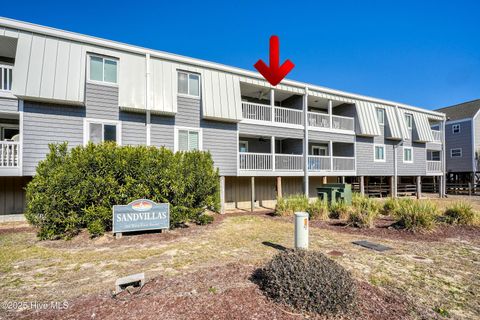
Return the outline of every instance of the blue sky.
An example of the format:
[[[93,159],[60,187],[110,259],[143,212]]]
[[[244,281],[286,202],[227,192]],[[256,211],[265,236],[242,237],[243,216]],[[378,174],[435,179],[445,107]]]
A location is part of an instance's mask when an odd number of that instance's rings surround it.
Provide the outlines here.
[[[281,59],[290,58],[296,65],[289,78],[337,89],[393,100],[431,109],[480,98],[480,1],[311,1],[276,1],[272,2],[252,1],[129,1],[124,5],[119,1],[3,1],[0,12],[2,16],[31,22],[184,55],[253,70],[253,64],[260,58],[268,60],[268,39],[273,33],[280,37]]]

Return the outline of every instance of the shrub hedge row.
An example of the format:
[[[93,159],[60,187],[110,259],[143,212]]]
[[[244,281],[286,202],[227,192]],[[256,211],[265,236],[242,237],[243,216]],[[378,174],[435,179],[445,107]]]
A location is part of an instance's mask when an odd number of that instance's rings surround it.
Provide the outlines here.
[[[171,207],[170,221],[172,227],[188,221],[204,222],[203,213],[205,209],[219,211],[219,177],[209,153],[197,151],[172,153],[169,149],[143,146],[118,146],[114,143],[90,144],[73,148],[68,150],[67,143],[50,145],[50,151],[45,160],[39,163],[36,174],[26,189],[27,197],[26,219],[33,225],[39,228],[38,236],[42,239],[69,238],[83,228],[87,227],[92,235],[98,235],[112,229],[112,206],[118,204],[127,204],[135,199],[146,198],[159,203],[170,203]]]

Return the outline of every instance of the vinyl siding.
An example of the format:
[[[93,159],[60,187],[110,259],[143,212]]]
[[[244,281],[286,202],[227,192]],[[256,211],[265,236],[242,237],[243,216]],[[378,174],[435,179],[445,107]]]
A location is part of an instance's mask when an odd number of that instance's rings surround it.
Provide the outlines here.
[[[120,112],[120,119],[122,122],[122,145],[146,145],[146,118],[145,114],[131,113],[124,112]]]
[[[118,91],[118,87],[86,83],[86,95],[85,102],[86,114],[87,118],[101,119],[110,120],[119,120]]]
[[[394,172],[393,149],[394,142],[386,139],[382,136],[372,138],[366,137],[356,137],[356,153],[357,175],[360,176],[391,176]],[[385,144],[385,150],[386,162],[374,162],[374,144]]]
[[[403,146],[398,147],[397,159],[398,169],[398,176],[422,176],[426,174],[426,153],[425,144],[419,143],[413,143],[410,141],[405,141]],[[412,147],[413,163],[404,163],[404,147]]]
[[[0,112],[18,112],[18,100],[14,99],[0,98]]]
[[[472,172],[472,143],[471,120],[460,122],[455,123],[460,125],[460,133],[456,134],[452,134],[452,124],[446,123],[446,159],[446,171],[457,172]],[[450,150],[454,148],[462,148],[462,158],[451,158],[450,154]]]
[[[203,149],[210,151],[215,166],[219,168],[219,174],[223,176],[226,175],[237,175],[237,124],[217,122],[216,121],[202,120],[201,124],[203,135]]]
[[[25,191],[24,189],[28,183],[32,179],[29,177],[0,177],[0,215],[15,214],[19,214],[24,213],[26,199],[25,196]]]
[[[353,135],[335,133],[329,132],[317,131],[309,130],[309,140],[312,141],[332,141],[337,142],[354,143],[355,141],[355,136]]]
[[[23,174],[26,176],[34,175],[36,167],[39,161],[44,159],[49,150],[48,144],[52,143],[57,143],[68,142],[69,147],[72,147],[83,144],[83,119],[85,116],[85,109],[80,107],[70,106],[65,106],[24,101],[23,132]]]
[[[154,146],[161,147],[163,146],[172,150],[174,150],[174,130],[175,118],[173,117],[159,116],[151,115],[151,145]]]
[[[192,98],[183,97],[179,96],[177,101],[178,107],[177,113],[175,116],[175,126],[192,127],[196,128],[200,127],[201,107],[201,100]]]
[[[304,137],[304,133],[303,129],[298,129],[288,128],[277,126],[271,126],[243,123],[238,124],[240,134],[249,134],[259,136],[264,136],[268,137],[271,136],[288,138],[292,138],[303,139]]]
[[[474,136],[474,141],[475,145],[473,149],[473,152],[479,154],[480,156],[480,116],[477,115],[474,119],[474,131],[475,129]],[[476,168],[477,172],[480,168]]]

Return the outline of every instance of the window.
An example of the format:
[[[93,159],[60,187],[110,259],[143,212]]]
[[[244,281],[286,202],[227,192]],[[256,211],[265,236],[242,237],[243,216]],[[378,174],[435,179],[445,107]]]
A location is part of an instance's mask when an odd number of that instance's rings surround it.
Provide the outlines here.
[[[178,72],[178,93],[180,94],[198,97],[200,96],[200,75],[191,73],[183,72]]]
[[[428,151],[427,158],[428,161],[438,161],[442,160],[440,158],[440,151]]]
[[[99,56],[89,55],[90,62],[89,75],[89,80],[99,82],[113,84],[117,84],[117,76],[118,60],[110,58],[107,58]]]
[[[84,142],[85,144],[89,142],[98,143],[109,141],[113,141],[117,143],[117,144],[121,144],[121,125],[119,122],[90,119],[85,119],[84,126]]]
[[[324,146],[312,146],[312,155],[317,156],[328,156],[328,147]]]
[[[248,152],[248,141],[239,141],[239,152]]]
[[[2,140],[6,141],[10,141],[13,140],[15,136],[17,136],[15,139],[18,139],[19,131],[19,129],[17,128],[12,128],[2,127]]]
[[[462,149],[460,148],[456,148],[454,149],[450,149],[450,154],[451,158],[460,157],[462,157]]]
[[[374,145],[374,161],[381,162],[385,162],[385,146],[383,145]]]
[[[202,149],[201,142],[201,130],[198,129],[180,128],[177,130],[177,134],[176,151],[181,151],[200,150]]]
[[[412,152],[413,152],[411,147],[404,147],[403,150],[403,162],[406,163],[413,163],[413,157]]]
[[[380,125],[384,125],[385,123],[385,110],[381,108],[377,108],[376,110],[378,122]]]
[[[413,127],[413,115],[411,114],[405,114],[405,121],[408,129],[412,129]]]
[[[452,127],[452,132],[453,134],[457,134],[460,133],[461,126],[459,125],[461,124],[453,124]]]

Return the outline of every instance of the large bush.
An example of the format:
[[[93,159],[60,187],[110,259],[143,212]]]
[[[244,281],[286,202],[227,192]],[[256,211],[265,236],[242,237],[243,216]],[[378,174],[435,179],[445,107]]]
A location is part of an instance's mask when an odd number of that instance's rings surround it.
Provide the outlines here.
[[[330,218],[335,219],[339,219],[344,220],[348,219],[349,216],[352,210],[352,207],[348,205],[343,201],[340,200],[330,204],[329,208],[330,212]]]
[[[464,201],[459,201],[448,207],[447,208],[444,214],[445,219],[447,223],[453,224],[472,225],[476,224],[479,220],[478,213],[473,209],[472,205]]]
[[[373,227],[375,218],[379,215],[380,210],[380,206],[378,202],[366,196],[358,194],[354,194],[352,201],[352,210],[348,218],[349,223],[356,227],[365,228],[369,228]]]
[[[329,210],[328,201],[325,199],[316,198],[315,200],[310,203],[307,209],[307,211],[309,214],[309,218],[313,220],[328,220],[329,216]]]
[[[39,163],[36,175],[27,187],[27,204],[26,217],[30,223],[39,228],[39,237],[43,239],[52,239],[60,237],[69,237],[86,227],[94,236],[112,229],[112,206],[118,204],[127,204],[135,199],[146,198],[159,203],[171,203],[170,220],[172,226],[188,221],[197,221],[204,209],[219,210],[219,177],[209,153],[197,151],[175,153],[165,148],[138,146],[118,146],[114,143],[90,144],[73,148],[69,151],[66,144],[50,145],[50,151],[45,160]]]
[[[275,301],[284,304],[289,305],[298,310],[321,314],[332,315],[341,312],[348,312],[355,305],[356,289],[355,283],[350,273],[341,266],[321,253],[312,251],[296,250],[298,251],[288,251],[278,254],[261,270],[256,275],[256,279],[261,289],[271,298]]]
[[[438,216],[438,210],[436,206],[433,202],[429,201],[422,201],[410,199],[400,199],[399,202],[399,208],[395,211],[395,215],[398,220],[396,224],[401,227],[411,231],[430,230],[434,228],[436,224]]]
[[[295,195],[291,195],[287,197],[283,198],[279,198],[278,197],[274,215],[285,216],[292,215],[296,212],[306,212],[309,206],[309,202],[308,198],[304,195],[300,194]]]

